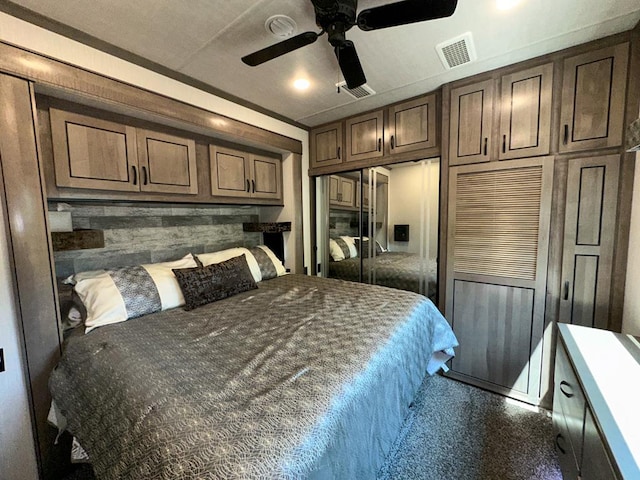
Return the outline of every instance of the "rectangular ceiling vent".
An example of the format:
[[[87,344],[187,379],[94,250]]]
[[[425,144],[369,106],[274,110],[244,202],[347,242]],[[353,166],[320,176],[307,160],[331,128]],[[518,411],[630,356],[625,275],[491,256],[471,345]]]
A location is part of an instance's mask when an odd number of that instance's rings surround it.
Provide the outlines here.
[[[346,85],[346,81],[343,81],[336,84],[336,86],[340,92],[343,91],[347,93],[353,97],[359,99],[373,95],[376,93],[371,87],[366,84],[366,83],[360,86],[353,89],[349,89]]]
[[[437,52],[444,66],[448,70],[475,61],[477,57],[473,41],[471,32],[468,32],[459,36],[441,43],[436,46]]]

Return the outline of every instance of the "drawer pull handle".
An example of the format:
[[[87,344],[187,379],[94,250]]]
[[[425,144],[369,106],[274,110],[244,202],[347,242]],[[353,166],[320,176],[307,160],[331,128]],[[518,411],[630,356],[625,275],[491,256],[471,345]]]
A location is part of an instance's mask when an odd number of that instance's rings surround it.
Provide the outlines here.
[[[337,148],[337,158],[340,159],[341,159],[341,148],[339,145]]]
[[[392,135],[390,139],[390,145],[391,149],[394,149],[395,148],[394,135]]]
[[[563,381],[560,382],[560,391],[568,398],[570,398],[574,396],[574,394],[570,392],[571,388],[571,385],[567,382],[563,380]],[[563,387],[565,387],[569,389],[569,392],[565,391]]]
[[[568,124],[565,124],[564,126],[563,139],[563,144],[566,145],[568,144],[569,136],[569,128]]]
[[[380,152],[382,147],[382,139],[380,138],[378,138],[378,152]]]
[[[251,180],[252,186],[252,193],[255,193],[256,189],[255,182],[255,180]]]
[[[142,168],[143,180],[143,185],[147,185],[148,184],[148,180],[147,169],[144,165]]]
[[[246,179],[246,192],[250,193],[250,183],[249,179]]]
[[[559,440],[564,437],[559,432],[556,436],[555,442],[556,446],[558,449],[562,454],[566,454],[566,450],[560,445]]]
[[[569,281],[565,281],[564,283],[563,300],[568,300],[569,296],[569,289],[570,285]]]
[[[132,166],[133,180],[133,185],[137,185],[137,170],[135,166]]]
[[[506,153],[506,135],[503,135],[502,150],[503,153]]]
[[[487,156],[488,150],[488,139],[486,136],[484,139],[484,148],[483,155],[486,156]]]

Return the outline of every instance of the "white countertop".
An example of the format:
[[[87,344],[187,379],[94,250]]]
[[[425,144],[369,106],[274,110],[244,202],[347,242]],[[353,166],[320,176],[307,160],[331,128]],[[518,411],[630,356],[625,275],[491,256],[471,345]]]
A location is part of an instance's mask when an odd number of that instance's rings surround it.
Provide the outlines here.
[[[628,479],[640,479],[640,342],[632,336],[619,334],[609,331],[559,323],[559,330],[583,387],[587,400],[623,478]]]

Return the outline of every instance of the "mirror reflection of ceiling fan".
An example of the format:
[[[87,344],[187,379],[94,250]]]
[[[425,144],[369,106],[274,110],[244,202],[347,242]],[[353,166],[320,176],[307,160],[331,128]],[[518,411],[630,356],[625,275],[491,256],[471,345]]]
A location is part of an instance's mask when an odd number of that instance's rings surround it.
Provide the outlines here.
[[[363,10],[356,16],[357,0],[311,0],[316,14],[316,24],[322,29],[320,33],[310,32],[302,33],[243,57],[241,61],[250,66],[256,66],[314,42],[322,34],[327,33],[329,43],[333,46],[341,70],[348,88],[353,89],[366,83],[366,78],[353,43],[345,38],[345,33],[355,25],[365,31],[373,30],[436,19],[448,17],[454,13],[458,0],[405,0],[373,8]]]

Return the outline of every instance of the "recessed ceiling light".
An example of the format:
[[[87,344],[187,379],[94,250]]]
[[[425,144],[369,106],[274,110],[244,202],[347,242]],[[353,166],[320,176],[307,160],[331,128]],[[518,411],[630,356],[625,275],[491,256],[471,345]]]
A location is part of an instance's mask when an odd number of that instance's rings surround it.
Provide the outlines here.
[[[522,0],[496,0],[496,7],[500,10],[507,10],[512,8],[516,6]]]
[[[305,90],[309,88],[310,84],[309,80],[302,78],[300,78],[295,80],[293,84],[296,89],[301,91]]]

